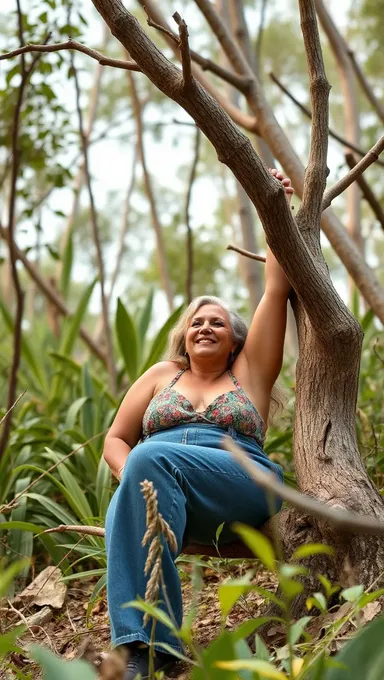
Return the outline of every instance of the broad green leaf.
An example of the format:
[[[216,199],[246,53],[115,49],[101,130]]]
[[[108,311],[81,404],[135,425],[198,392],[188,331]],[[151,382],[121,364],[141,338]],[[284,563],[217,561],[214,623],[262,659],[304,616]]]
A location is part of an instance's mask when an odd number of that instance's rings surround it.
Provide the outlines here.
[[[139,375],[143,374],[147,370],[161,359],[167,344],[169,333],[178,320],[183,310],[184,305],[182,305],[174,311],[157,334],[152,343],[147,357],[145,361],[141,366],[139,370]]]
[[[257,659],[264,661],[269,662],[270,656],[269,652],[262,639],[260,635],[256,634],[255,639],[255,650],[256,654],[255,655]]]
[[[151,288],[144,307],[140,315],[138,323],[138,333],[141,349],[144,345],[145,339],[148,329],[152,313],[153,302],[154,292],[154,288]]]
[[[97,279],[97,277],[86,289],[80,299],[79,303],[75,312],[70,319],[63,338],[60,344],[59,353],[68,356],[70,356],[73,350],[77,338],[79,334],[79,330],[87,309],[89,301],[94,289]]]
[[[119,298],[117,306],[115,322],[117,338],[120,350],[125,364],[126,371],[132,383],[138,378],[138,367],[139,345],[137,330],[132,318]]]
[[[85,494],[81,488],[74,475],[69,470],[67,466],[64,464],[59,465],[57,469],[60,475],[66,491],[65,495],[68,503],[80,519],[88,522],[93,518],[93,513]]]
[[[293,645],[297,643],[300,638],[306,626],[312,619],[309,615],[301,618],[296,622],[290,626],[288,634],[288,641]]]
[[[364,591],[364,586],[362,585],[356,585],[349,588],[345,589],[341,591],[340,596],[344,598],[347,601],[352,603],[356,602],[363,593]]]
[[[33,499],[37,502],[41,504],[45,509],[49,511],[52,516],[60,524],[75,525],[77,522],[76,518],[68,512],[62,504],[60,504],[48,497],[43,495],[31,492],[27,492],[27,496]]]
[[[280,671],[270,663],[266,661],[253,658],[254,659],[246,659],[242,660],[238,659],[230,661],[218,661],[214,664],[219,668],[222,669],[235,671],[248,670],[259,674],[261,678],[268,678],[274,680],[287,680],[287,676],[284,672]]]
[[[299,547],[292,555],[292,560],[298,559],[302,559],[313,555],[322,554],[334,555],[335,553],[334,549],[329,546],[317,543],[309,543]]]
[[[384,648],[383,644],[384,634],[384,617],[380,616],[371,622],[360,631],[355,637],[351,639],[333,659],[338,663],[338,667],[329,669],[324,676],[324,680],[382,680],[384,676]]]
[[[319,609],[323,612],[327,612],[327,603],[323,593],[319,592],[316,592],[310,597],[306,600],[306,605],[308,610],[309,610],[313,607],[317,607]]]
[[[64,246],[64,250],[62,256],[61,276],[60,289],[64,299],[68,298],[69,289],[70,285],[73,262],[73,229],[70,229]]]
[[[359,600],[358,604],[360,608],[364,607],[367,604],[374,601],[383,595],[384,595],[384,588],[382,588],[377,590],[370,593],[363,594]]]
[[[222,616],[225,619],[234,605],[242,595],[252,590],[251,579],[253,575],[253,572],[249,572],[242,577],[235,579],[233,579],[219,586],[218,593],[219,600]]]
[[[96,680],[96,674],[90,665],[82,660],[66,661],[57,657],[46,648],[36,645],[31,645],[30,650],[31,656],[40,664],[43,669],[43,680],[72,680]]]
[[[282,564],[278,570],[280,578],[284,579],[285,578],[292,578],[299,575],[304,575],[308,574],[308,569],[300,565],[292,564]]]
[[[26,630],[26,626],[22,625],[17,625],[10,631],[0,636],[0,658],[4,656],[13,651],[23,653],[23,650],[16,645],[17,638],[21,636]]]
[[[258,531],[244,524],[238,523],[233,523],[233,530],[238,534],[239,534],[245,544],[251,549],[254,554],[262,563],[266,568],[272,571],[276,572],[276,560],[274,551],[271,542],[262,534]]]

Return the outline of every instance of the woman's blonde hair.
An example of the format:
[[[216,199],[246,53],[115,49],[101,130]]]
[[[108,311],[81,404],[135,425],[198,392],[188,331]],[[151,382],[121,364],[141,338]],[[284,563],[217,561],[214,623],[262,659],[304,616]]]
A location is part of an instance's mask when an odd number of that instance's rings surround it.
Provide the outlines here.
[[[200,296],[193,299],[192,301],[180,317],[169,336],[168,344],[164,359],[175,362],[182,368],[189,368],[189,358],[186,352],[185,339],[186,332],[192,319],[200,307],[209,304],[218,305],[227,312],[232,332],[234,342],[236,343],[236,347],[229,357],[228,368],[230,368],[243,348],[247,337],[248,330],[246,325],[239,315],[224,302],[221,298],[214,296]],[[284,391],[279,385],[275,384],[272,390],[268,421],[269,426],[272,421],[282,410],[285,400]]]

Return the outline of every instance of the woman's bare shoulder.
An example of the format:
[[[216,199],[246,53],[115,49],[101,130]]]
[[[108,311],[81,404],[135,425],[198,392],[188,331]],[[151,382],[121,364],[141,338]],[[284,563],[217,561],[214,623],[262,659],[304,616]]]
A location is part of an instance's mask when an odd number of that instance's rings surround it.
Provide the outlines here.
[[[143,375],[144,376],[156,380],[160,380],[168,378],[169,376],[171,380],[174,376],[181,368],[177,362],[173,361],[162,361],[155,364],[148,369]]]

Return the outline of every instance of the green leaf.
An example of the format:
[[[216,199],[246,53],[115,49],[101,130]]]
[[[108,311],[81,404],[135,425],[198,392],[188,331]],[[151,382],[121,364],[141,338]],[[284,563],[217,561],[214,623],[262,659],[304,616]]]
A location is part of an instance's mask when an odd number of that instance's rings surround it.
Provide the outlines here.
[[[23,653],[23,650],[16,645],[17,638],[21,636],[26,630],[26,626],[22,625],[16,625],[12,630],[7,633],[0,636],[0,658],[4,656],[13,651],[19,652]]]
[[[365,333],[366,333],[369,328],[372,324],[375,317],[375,315],[371,308],[365,314],[362,320],[361,321],[361,326],[364,334]]]
[[[100,578],[97,582],[91,594],[88,605],[87,610],[87,621],[91,613],[92,608],[100,593],[106,587],[107,579],[107,573],[105,572]]]
[[[105,519],[106,514],[109,504],[112,492],[111,477],[111,471],[103,456],[101,455],[98,467],[95,492],[98,505],[98,516],[103,519]]]
[[[154,364],[160,360],[165,350],[169,334],[171,330],[178,320],[183,310],[184,305],[182,305],[174,311],[157,334],[152,343],[147,358],[139,370],[139,375],[143,374],[147,370]]]
[[[138,321],[138,334],[140,342],[141,347],[143,347],[145,339],[148,329],[152,313],[153,302],[154,294],[154,290],[155,289],[151,288],[144,307]]]
[[[38,359],[35,355],[30,343],[26,338],[23,332],[21,342],[21,347],[22,355],[32,373],[37,379],[44,392],[46,389],[46,384],[43,372],[41,370],[41,366]],[[14,334],[14,324],[11,316],[7,308],[0,299],[0,309],[5,323],[11,333]]]
[[[255,653],[256,658],[261,660],[264,661],[269,662],[270,656],[269,652],[262,639],[258,634],[256,634],[255,639],[255,649],[256,655]]]
[[[384,634],[384,617],[380,616],[371,622],[359,633],[343,647],[341,651],[333,659],[338,663],[338,667],[329,669],[324,676],[324,680],[381,680],[384,676],[384,648],[383,644]]]
[[[83,660],[65,661],[57,657],[46,648],[41,647],[37,645],[31,645],[30,650],[31,656],[40,664],[44,671],[43,676],[44,680],[74,680],[96,680],[96,675],[91,666]]]
[[[288,639],[289,643],[293,645],[296,644],[302,635],[304,630],[306,626],[312,619],[309,615],[301,618],[296,622],[290,626],[288,634]]]
[[[370,593],[364,594],[360,598],[358,603],[360,608],[362,608],[367,604],[374,601],[383,595],[384,595],[384,588],[382,588],[377,590]]]
[[[22,559],[17,561],[13,563],[3,571],[0,574],[0,598],[6,595],[11,587],[16,576],[23,572],[27,568],[29,569],[30,564],[29,560]]]
[[[273,621],[283,624],[285,624],[285,620],[279,617],[269,616],[265,616],[247,620],[240,624],[238,628],[232,633],[234,639],[248,638],[253,632],[262,626],[266,623]]]
[[[238,523],[233,523],[233,530],[238,534],[239,534],[245,544],[251,549],[254,554],[262,563],[266,568],[272,571],[276,572],[276,560],[274,551],[271,542],[262,534],[258,531],[244,524]]]
[[[364,591],[364,586],[362,585],[356,585],[349,588],[345,589],[341,591],[340,596],[344,598],[347,601],[352,603],[356,602],[363,593]]]
[[[56,261],[60,261],[60,256],[57,250],[50,245],[51,244],[46,244],[46,247],[52,258]]]
[[[123,358],[127,373],[131,381],[134,382],[138,376],[138,365],[139,345],[137,331],[132,318],[119,298],[118,301],[115,321],[116,331],[119,347]]]
[[[315,606],[323,612],[327,612],[327,603],[323,593],[319,592],[315,592],[311,597],[307,599],[306,604],[308,610]]]
[[[279,670],[269,662],[253,658],[243,660],[239,659],[228,661],[216,661],[215,666],[221,669],[234,671],[249,670],[259,674],[261,678],[268,678],[272,680],[287,680],[286,674]]]
[[[64,248],[62,256],[62,263],[61,274],[60,289],[64,299],[68,298],[69,289],[70,287],[71,277],[73,262],[73,230],[71,229],[68,234]]]
[[[90,398],[86,396],[78,399],[69,407],[65,421],[65,426],[64,424],[65,429],[70,429],[74,428],[76,423],[77,417],[83,406]]]
[[[73,350],[76,340],[78,336],[80,327],[87,310],[88,304],[97,280],[96,278],[85,291],[82,296],[75,313],[71,318],[70,322],[59,348],[59,354],[70,356]]]
[[[138,599],[139,600],[129,602],[122,605],[122,608],[127,608],[132,607],[141,611],[147,613],[152,617],[159,621],[164,625],[170,629],[176,634],[177,629],[175,627],[170,617],[164,611],[153,605]]]
[[[216,531],[216,537],[215,535],[216,540],[216,544],[218,543],[220,536],[222,532],[223,528],[225,524],[225,522],[222,522],[218,527]]]
[[[252,578],[254,572],[252,571],[239,578],[231,580],[219,586],[218,593],[219,600],[222,616],[225,619],[234,605],[242,595],[252,590],[251,578]]]
[[[314,555],[321,554],[335,555],[334,549],[329,546],[317,543],[309,543],[299,547],[292,555],[292,560],[301,559]]]

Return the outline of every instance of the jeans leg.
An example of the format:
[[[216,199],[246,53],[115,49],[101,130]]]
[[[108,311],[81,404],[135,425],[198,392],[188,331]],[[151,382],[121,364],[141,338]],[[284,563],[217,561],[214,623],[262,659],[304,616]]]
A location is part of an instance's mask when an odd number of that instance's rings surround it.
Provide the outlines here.
[[[122,481],[111,501],[106,518],[106,542],[108,563],[107,570],[107,593],[111,627],[112,642],[117,645],[137,640],[148,643],[150,639],[152,621],[143,628],[143,613],[131,607],[122,609],[123,604],[140,597],[144,597],[148,577],[144,576],[144,568],[149,546],[142,547],[141,542],[146,529],[146,509],[139,483],[145,479],[152,481],[158,494],[159,511],[175,533],[180,553],[186,522],[186,500],[181,486],[182,478],[170,460],[169,449],[178,445],[159,442],[148,441],[138,445],[131,451],[126,464]],[[168,596],[171,602],[173,614],[180,627],[182,620],[182,603],[180,582],[174,560],[176,555],[171,553],[168,543],[164,542],[162,568]],[[156,622],[156,642],[165,642],[177,649],[181,650],[181,645],[165,625]]]

